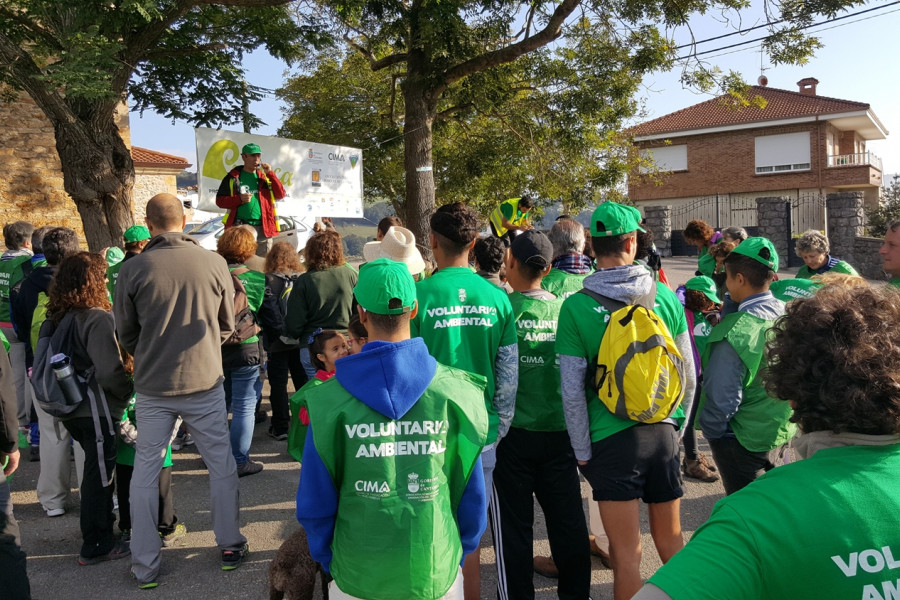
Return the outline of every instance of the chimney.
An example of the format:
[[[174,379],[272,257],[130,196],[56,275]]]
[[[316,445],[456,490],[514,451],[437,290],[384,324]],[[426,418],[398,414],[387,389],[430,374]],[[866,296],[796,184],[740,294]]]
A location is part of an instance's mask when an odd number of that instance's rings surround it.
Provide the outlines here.
[[[799,88],[799,93],[803,95],[816,96],[816,86],[819,82],[816,78],[808,77],[800,80],[797,84]]]

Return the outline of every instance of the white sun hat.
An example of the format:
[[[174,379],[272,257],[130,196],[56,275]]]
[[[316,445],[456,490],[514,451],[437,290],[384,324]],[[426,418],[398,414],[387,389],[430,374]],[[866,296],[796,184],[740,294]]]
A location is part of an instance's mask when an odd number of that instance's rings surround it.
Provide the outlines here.
[[[363,249],[363,255],[368,263],[379,258],[386,258],[406,264],[410,274],[417,275],[425,270],[425,263],[415,244],[415,235],[409,230],[402,227],[392,226],[381,241],[375,241],[366,243]]]

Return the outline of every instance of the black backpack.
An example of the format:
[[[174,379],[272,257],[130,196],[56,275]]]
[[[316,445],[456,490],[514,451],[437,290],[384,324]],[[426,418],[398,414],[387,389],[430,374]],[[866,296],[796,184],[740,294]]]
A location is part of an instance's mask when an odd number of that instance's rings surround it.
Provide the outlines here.
[[[111,436],[115,434],[116,430],[109,409],[103,389],[96,380],[94,367],[74,373],[80,392],[80,398],[66,398],[58,382],[52,364],[54,356],[61,353],[71,357],[71,349],[76,344],[72,341],[76,330],[73,326],[74,314],[69,312],[57,326],[49,318],[42,324],[34,354],[33,368],[30,379],[38,405],[46,412],[55,418],[63,418],[71,414],[85,402],[89,402],[93,420],[102,481],[105,487],[111,482],[113,476],[106,471],[104,456],[102,428],[99,406],[104,408],[106,425]]]

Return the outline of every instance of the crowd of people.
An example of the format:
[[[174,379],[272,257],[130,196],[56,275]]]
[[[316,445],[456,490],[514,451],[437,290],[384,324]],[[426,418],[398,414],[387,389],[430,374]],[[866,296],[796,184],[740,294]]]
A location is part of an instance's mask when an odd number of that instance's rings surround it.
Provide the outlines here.
[[[556,579],[559,599],[589,599],[593,555],[613,571],[615,599],[706,598],[895,597],[898,587],[891,524],[899,503],[892,478],[900,457],[900,221],[890,225],[881,250],[890,285],[869,284],[847,263],[830,255],[827,237],[811,230],[796,240],[796,251],[805,263],[795,278],[779,277],[779,257],[771,241],[733,226],[718,232],[702,221],[691,221],[683,235],[700,250],[696,275],[672,290],[638,209],[609,201],[596,206],[587,229],[572,217],[560,216],[545,235],[530,224],[531,198],[512,198],[491,215],[491,233],[472,210],[461,202],[441,206],[431,215],[428,253],[396,216],[383,219],[359,269],[347,263],[339,233],[330,224],[314,234],[303,251],[267,239],[281,185],[251,143],[242,152],[254,179],[235,169],[219,189],[230,214],[216,253],[202,249],[185,233],[183,204],[174,196],[160,193],[147,203],[146,222],[125,231],[122,251],[82,252],[74,230],[15,222],[3,227],[7,250],[0,261],[0,464],[0,588],[15,598],[29,598],[29,582],[7,481],[24,453],[41,464],[36,496],[48,517],[60,516],[71,487],[70,446],[76,450],[76,486],[81,490],[79,566],[127,558],[139,589],[159,585],[162,549],[188,533],[174,511],[172,445],[195,444],[209,473],[212,526],[223,571],[240,567],[250,548],[241,530],[238,480],[264,470],[252,457],[253,427],[268,416],[261,406],[264,376],[269,380],[270,436],[301,464],[295,515],[307,534],[310,554],[332,578],[332,598],[476,599],[482,597],[480,543],[490,524],[500,599],[534,599],[534,571]],[[727,494],[686,546],[681,525],[685,477],[707,484],[721,480]],[[63,416],[53,412],[36,377],[46,364],[75,375],[84,400]],[[648,507],[650,534],[664,566],[645,584],[641,576],[640,501]],[[535,498],[544,513],[551,556],[534,556]],[[582,477],[592,489],[587,516],[580,493]],[[698,450],[697,429],[709,444],[711,459]]]

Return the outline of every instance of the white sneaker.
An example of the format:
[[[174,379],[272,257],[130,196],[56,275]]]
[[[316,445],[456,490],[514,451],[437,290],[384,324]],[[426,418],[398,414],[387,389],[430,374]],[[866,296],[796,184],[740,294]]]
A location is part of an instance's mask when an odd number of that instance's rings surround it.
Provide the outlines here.
[[[65,514],[65,509],[63,508],[55,508],[53,509],[48,509],[47,508],[46,513],[48,517],[56,517],[61,516]]]

